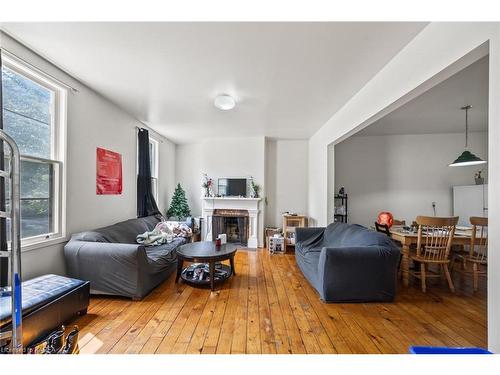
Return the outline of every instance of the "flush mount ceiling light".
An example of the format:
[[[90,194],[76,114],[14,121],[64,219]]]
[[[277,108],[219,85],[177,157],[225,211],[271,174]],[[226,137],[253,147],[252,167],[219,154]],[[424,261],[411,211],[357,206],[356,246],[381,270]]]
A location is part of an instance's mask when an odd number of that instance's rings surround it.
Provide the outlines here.
[[[223,94],[224,95],[219,95],[215,98],[214,103],[215,107],[216,107],[221,110],[226,111],[233,109],[235,107],[236,103],[235,99],[229,95]]]
[[[463,166],[469,166],[483,164],[488,163],[467,150],[468,146],[468,110],[473,107],[471,105],[467,105],[460,108],[465,111],[465,121],[466,125],[465,138],[465,149],[463,152],[453,163],[449,164],[450,167]]]

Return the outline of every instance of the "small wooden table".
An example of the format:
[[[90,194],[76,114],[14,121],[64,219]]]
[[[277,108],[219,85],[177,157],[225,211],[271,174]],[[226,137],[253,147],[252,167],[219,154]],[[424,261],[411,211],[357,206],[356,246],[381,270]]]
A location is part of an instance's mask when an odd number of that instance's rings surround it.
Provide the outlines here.
[[[285,240],[285,252],[287,246],[295,246],[296,238],[295,232],[296,228],[304,227],[308,227],[308,220],[307,216],[301,215],[297,215],[283,214],[283,236]]]
[[[234,259],[237,249],[236,245],[230,244],[225,244],[217,247],[214,242],[208,241],[188,243],[179,247],[176,251],[178,258],[176,284],[180,277],[185,281],[196,286],[210,285],[212,292],[216,283],[221,282],[235,274]],[[198,279],[188,274],[198,268],[200,272],[204,272],[205,267],[209,269],[209,279]],[[216,263],[224,260],[230,260],[230,267],[223,265],[219,265],[218,274],[216,276]],[[183,269],[183,264],[184,260],[192,262],[199,262],[202,264],[194,265]]]
[[[409,232],[405,231],[400,227],[392,227],[390,230],[390,234],[393,239],[400,242],[402,245],[402,258],[401,267],[403,280],[403,284],[406,288],[409,284],[409,264],[410,246],[417,243],[418,238],[418,234],[414,232]],[[457,245],[470,245],[471,241],[471,236],[460,234],[455,234],[452,241],[452,244]]]

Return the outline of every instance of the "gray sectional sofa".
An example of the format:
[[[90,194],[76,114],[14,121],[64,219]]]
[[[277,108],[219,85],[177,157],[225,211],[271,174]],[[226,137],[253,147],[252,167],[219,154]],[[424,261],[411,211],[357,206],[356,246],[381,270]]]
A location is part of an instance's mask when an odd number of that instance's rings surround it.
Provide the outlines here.
[[[351,225],[343,223],[333,223],[325,228],[296,228],[296,246],[295,255],[298,266],[325,302],[354,302],[393,301],[396,291],[396,283],[397,267],[400,256],[400,251],[389,237],[358,225]]]
[[[161,219],[160,217],[150,216],[142,218],[132,219],[109,226],[73,235],[71,239],[65,246],[64,251],[67,270],[69,277],[90,281],[90,291],[94,294],[106,294],[130,297],[134,299],[141,299],[145,296],[154,288],[176,271],[177,260],[175,249],[186,242],[186,238],[175,238],[173,242],[159,246],[145,247],[136,243],[136,236],[141,233],[152,230]]]

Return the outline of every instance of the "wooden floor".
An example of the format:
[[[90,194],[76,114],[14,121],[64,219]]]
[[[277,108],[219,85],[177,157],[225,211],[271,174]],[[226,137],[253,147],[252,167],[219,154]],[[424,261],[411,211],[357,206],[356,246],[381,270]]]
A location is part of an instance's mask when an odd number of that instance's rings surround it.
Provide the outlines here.
[[[293,254],[270,256],[266,250],[261,250],[238,251],[235,259],[237,276],[229,280],[213,293],[206,289],[193,288],[182,283],[175,284],[173,276],[140,302],[122,298],[92,297],[88,313],[74,322],[81,327],[80,343],[81,353],[342,353],[407,353],[409,345],[458,346],[472,346],[487,347],[485,279],[480,281],[480,292],[472,293],[470,282],[455,277],[457,292],[454,296],[447,289],[445,283],[435,281],[429,285],[427,295],[418,290],[418,283],[407,289],[400,287],[395,303],[324,304],[298,269]]]

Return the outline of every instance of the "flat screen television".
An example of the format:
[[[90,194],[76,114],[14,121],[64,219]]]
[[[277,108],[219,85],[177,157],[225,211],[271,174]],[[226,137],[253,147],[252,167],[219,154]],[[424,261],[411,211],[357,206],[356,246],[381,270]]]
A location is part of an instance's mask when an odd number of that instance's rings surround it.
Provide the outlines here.
[[[238,196],[247,197],[247,178],[220,178],[218,181],[218,192],[220,196]]]

